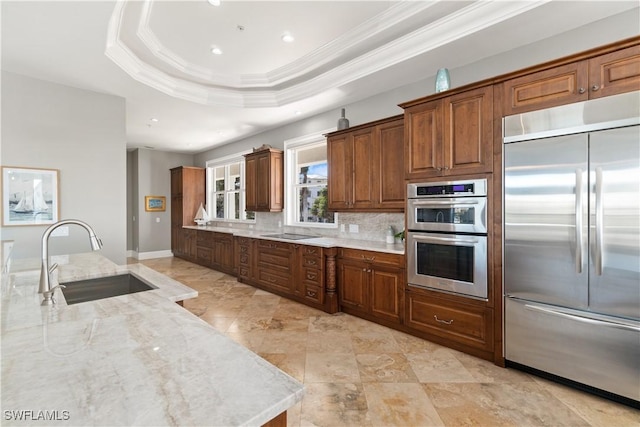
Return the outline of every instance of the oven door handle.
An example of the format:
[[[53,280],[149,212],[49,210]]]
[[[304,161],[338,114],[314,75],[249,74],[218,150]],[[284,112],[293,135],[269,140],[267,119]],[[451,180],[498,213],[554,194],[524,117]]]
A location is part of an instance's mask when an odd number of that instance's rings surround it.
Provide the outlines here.
[[[467,205],[476,205],[481,202],[478,200],[454,200],[448,201],[426,200],[418,200],[413,199],[409,202],[413,206],[428,206],[432,205],[437,206],[445,206],[450,205],[448,206]]]
[[[466,243],[475,244],[481,241],[477,238],[472,236],[463,236],[449,237],[423,236],[414,234],[412,237],[415,240],[421,242],[454,243]]]

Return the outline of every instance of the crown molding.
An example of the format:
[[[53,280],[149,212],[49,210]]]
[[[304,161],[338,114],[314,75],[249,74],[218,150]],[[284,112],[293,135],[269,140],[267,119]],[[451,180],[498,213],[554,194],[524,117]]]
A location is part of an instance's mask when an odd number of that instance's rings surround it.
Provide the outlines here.
[[[367,38],[367,31],[380,25],[390,27],[426,8],[432,2],[402,2],[368,21],[334,42],[284,67],[279,68],[265,75],[257,74],[234,77],[215,75],[191,64],[164,48],[149,28],[149,19],[153,1],[146,0],[138,26],[137,35],[156,57],[180,72],[211,83],[204,84],[170,75],[140,59],[120,38],[127,1],[117,1],[109,23],[105,53],[108,57],[133,78],[170,96],[206,105],[222,105],[236,107],[276,107],[317,95],[329,89],[334,89],[430,51],[544,4],[551,0],[519,2],[475,2],[468,6],[395,40],[299,83],[288,85],[286,83],[311,72],[320,65],[328,63]]]

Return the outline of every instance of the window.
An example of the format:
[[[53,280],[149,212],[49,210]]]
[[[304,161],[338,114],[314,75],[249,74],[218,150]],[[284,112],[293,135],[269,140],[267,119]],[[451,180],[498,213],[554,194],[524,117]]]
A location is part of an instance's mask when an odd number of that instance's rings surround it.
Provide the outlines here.
[[[299,138],[295,140],[285,142],[286,160],[286,166],[285,191],[287,198],[285,205],[285,216],[287,225],[330,227],[335,227],[335,214],[328,211],[327,181],[328,173],[326,145],[326,139],[320,134]]]
[[[212,220],[254,220],[255,216],[254,212],[245,212],[245,191],[244,158],[241,154],[213,161],[207,162],[207,210]]]

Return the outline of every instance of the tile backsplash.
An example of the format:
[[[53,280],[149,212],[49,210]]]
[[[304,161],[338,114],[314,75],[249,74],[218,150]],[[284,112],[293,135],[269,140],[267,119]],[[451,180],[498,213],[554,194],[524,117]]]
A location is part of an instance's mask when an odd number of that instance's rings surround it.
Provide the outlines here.
[[[284,225],[284,215],[280,213],[268,213],[256,212],[256,224],[221,222],[214,225],[245,229],[252,228],[256,230],[275,231],[316,235],[331,237],[348,238],[373,241],[385,241],[387,230],[389,226],[393,227],[395,233],[404,230],[404,213],[339,213],[337,217],[338,223],[336,228],[301,227]],[[353,226],[357,226],[358,232],[353,231]]]

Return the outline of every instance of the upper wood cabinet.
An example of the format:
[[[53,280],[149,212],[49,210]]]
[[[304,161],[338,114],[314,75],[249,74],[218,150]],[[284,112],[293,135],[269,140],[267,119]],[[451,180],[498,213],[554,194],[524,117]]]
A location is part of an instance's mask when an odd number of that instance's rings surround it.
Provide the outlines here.
[[[640,44],[587,59],[525,75],[503,82],[504,98],[503,112],[505,116],[577,102],[636,90],[640,90]]]
[[[265,148],[265,149],[245,155],[246,210],[260,212],[278,212],[282,211],[284,204],[284,174],[283,151],[271,148]]]
[[[404,140],[404,125],[402,116],[397,116],[329,134],[327,140],[327,156],[329,169],[328,184],[329,209],[335,211],[376,211],[401,212],[404,208],[404,178],[403,174],[404,162],[403,148]]]
[[[405,178],[409,179],[492,172],[493,162],[492,156],[493,130],[493,86],[487,86],[424,102],[416,102],[401,105],[405,110]]]

